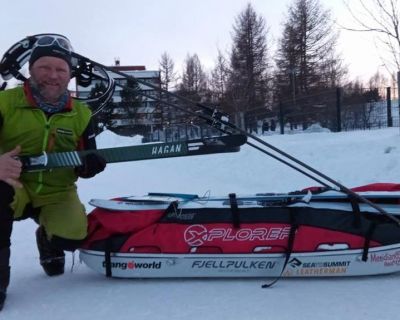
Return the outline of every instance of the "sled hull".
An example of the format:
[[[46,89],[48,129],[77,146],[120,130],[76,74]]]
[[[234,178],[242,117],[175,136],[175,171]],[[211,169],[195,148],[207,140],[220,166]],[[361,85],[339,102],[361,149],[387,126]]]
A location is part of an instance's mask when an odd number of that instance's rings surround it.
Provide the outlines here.
[[[281,274],[285,259],[285,255],[280,253],[274,254],[147,254],[113,253],[111,257],[111,276],[119,278],[210,278],[255,277],[277,277]],[[391,245],[377,247],[369,249],[367,261],[362,261],[363,249],[351,250],[341,250],[317,252],[292,253],[283,273],[283,277],[332,277],[355,276],[365,276],[395,273],[400,271],[400,243]],[[105,252],[90,250],[80,249],[80,258],[88,267],[101,274],[106,274]]]

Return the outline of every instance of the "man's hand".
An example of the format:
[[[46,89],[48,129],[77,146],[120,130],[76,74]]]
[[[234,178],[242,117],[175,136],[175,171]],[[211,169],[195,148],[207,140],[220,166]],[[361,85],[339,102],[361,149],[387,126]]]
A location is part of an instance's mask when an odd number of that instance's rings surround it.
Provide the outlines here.
[[[99,155],[95,153],[90,153],[83,157],[82,162],[82,166],[76,168],[76,173],[79,177],[84,178],[90,178],[101,172],[105,169],[106,165],[106,160],[102,157]]]
[[[17,160],[16,158],[19,154],[21,150],[20,146],[17,147],[10,151],[1,155],[0,156],[0,180],[5,182],[15,188],[21,188],[22,186],[21,182],[18,180],[20,176],[22,169],[22,165],[21,161]]]

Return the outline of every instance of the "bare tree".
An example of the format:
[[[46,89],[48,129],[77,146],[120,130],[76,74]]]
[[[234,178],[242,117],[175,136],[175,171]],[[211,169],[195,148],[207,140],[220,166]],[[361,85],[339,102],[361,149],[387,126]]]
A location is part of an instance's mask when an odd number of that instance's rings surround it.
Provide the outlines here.
[[[167,52],[164,52],[161,56],[161,58],[159,62],[159,68],[161,80],[161,85],[162,89],[169,90],[174,88],[174,85],[177,79],[177,76],[175,71],[174,70],[174,62]]]
[[[229,72],[228,62],[221,52],[222,51],[218,50],[218,54],[215,66],[211,72],[210,87],[212,94],[212,101],[215,103],[220,104],[224,98],[226,91],[227,84]]]
[[[391,58],[388,60],[381,56],[382,59],[388,70],[394,66],[400,71],[400,33],[399,26],[400,14],[397,0],[358,0],[359,9],[355,9],[354,1],[351,2],[345,1],[348,10],[358,26],[354,28],[343,26],[343,29],[353,31],[375,33],[379,42],[386,48]]]
[[[197,54],[193,54],[192,56],[188,54],[185,60],[183,73],[182,76],[182,81],[180,85],[180,93],[191,98],[196,101],[200,101],[202,97],[206,93],[207,87],[207,77],[204,71],[203,72],[203,67]]]
[[[372,76],[371,76],[368,82],[368,85],[370,89],[375,88],[379,89],[381,94],[383,95],[384,93],[384,91],[388,85],[389,81],[388,80],[383,74],[378,71]]]

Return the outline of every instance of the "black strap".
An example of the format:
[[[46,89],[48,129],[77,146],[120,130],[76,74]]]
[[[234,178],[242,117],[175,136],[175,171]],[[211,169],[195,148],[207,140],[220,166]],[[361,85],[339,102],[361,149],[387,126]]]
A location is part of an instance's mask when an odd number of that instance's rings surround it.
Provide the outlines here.
[[[111,240],[107,239],[105,243],[105,250],[104,254],[105,258],[105,263],[106,277],[112,277],[111,257]]]
[[[290,226],[290,230],[288,240],[288,242],[285,253],[285,260],[281,271],[279,275],[279,276],[270,283],[262,285],[262,288],[268,288],[275,284],[277,281],[281,279],[284,271],[287,265],[291,255],[293,248],[295,237],[296,231],[298,228],[298,226],[295,220],[295,216],[292,210],[291,211],[289,207]]]
[[[370,246],[370,242],[377,225],[375,222],[371,222],[366,234],[365,237],[364,245],[363,250],[362,261],[366,262],[368,259],[368,254]]]
[[[237,229],[240,228],[240,218],[237,200],[236,195],[235,193],[230,193],[229,196],[231,211],[232,215],[232,219],[233,227]]]
[[[361,226],[361,215],[360,206],[357,200],[354,196],[349,195],[350,205],[351,203],[353,213],[354,213],[353,227],[356,228],[360,228]]]
[[[157,221],[159,221],[165,217],[169,214],[171,213],[175,213],[177,216],[179,211],[178,210],[179,202],[177,201],[172,201],[165,210],[163,214],[159,217],[161,218]]]

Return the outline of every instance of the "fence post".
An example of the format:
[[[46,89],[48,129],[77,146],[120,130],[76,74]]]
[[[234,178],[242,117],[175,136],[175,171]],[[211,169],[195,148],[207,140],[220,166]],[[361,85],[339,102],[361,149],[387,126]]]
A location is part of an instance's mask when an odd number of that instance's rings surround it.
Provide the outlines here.
[[[280,134],[284,135],[284,124],[283,107],[281,100],[279,103],[279,116],[280,130]]]
[[[342,88],[338,87],[336,89],[336,112],[337,118],[336,116],[337,124],[337,132],[341,132],[342,131],[341,114],[341,89]]]
[[[388,127],[392,127],[393,125],[391,109],[391,88],[389,87],[386,88],[386,92],[387,110],[387,125]]]
[[[397,98],[398,104],[397,104],[399,111],[398,109],[399,121],[399,126],[400,124],[400,71],[397,71]]]

